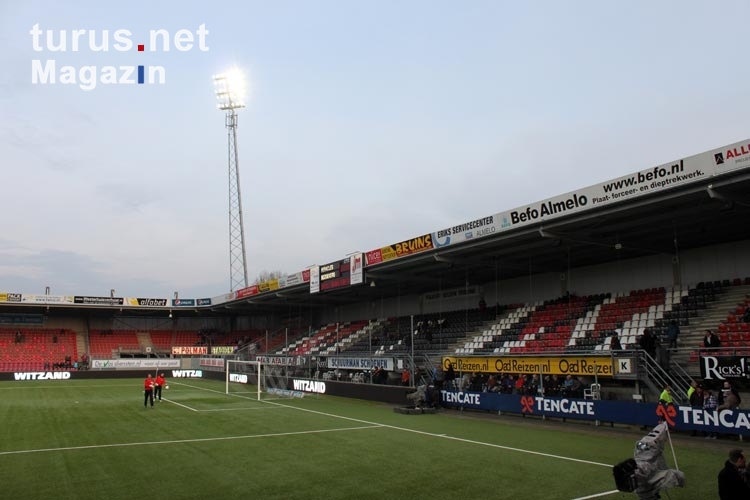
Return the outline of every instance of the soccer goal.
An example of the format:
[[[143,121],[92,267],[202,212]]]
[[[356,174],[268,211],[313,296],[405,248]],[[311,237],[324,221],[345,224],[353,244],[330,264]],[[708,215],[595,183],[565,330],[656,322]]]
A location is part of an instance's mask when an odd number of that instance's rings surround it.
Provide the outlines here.
[[[226,360],[225,369],[225,390],[226,394],[237,394],[255,398],[259,400],[266,389],[264,379],[264,366],[258,361],[234,360]]]
[[[233,394],[260,399],[269,395],[275,397],[286,398],[303,397],[303,392],[290,390],[290,367],[269,365],[258,361],[227,360],[225,365],[226,369],[226,394]]]

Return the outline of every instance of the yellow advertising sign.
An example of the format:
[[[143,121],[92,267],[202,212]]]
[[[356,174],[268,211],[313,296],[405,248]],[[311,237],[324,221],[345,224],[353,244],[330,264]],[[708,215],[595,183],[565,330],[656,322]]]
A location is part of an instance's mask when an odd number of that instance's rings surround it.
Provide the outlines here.
[[[382,261],[387,261],[428,250],[433,249],[432,234],[427,234],[425,235],[381,248]]]
[[[275,291],[279,289],[279,279],[273,279],[268,281],[259,283],[258,288],[259,292],[263,293],[264,292]]]
[[[0,293],[0,302],[7,302],[8,298],[8,293]]]
[[[613,366],[612,359],[608,356],[567,356],[551,357],[535,356],[531,357],[523,356],[485,357],[443,357],[442,364],[443,370],[447,370],[450,362],[456,372],[468,372],[526,374],[540,373],[557,375],[598,376],[609,377],[613,376]]]

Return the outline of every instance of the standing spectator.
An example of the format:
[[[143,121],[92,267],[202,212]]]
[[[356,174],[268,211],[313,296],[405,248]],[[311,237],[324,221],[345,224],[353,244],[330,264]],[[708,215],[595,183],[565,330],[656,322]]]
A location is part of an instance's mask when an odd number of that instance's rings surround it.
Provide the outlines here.
[[[514,385],[515,390],[515,394],[524,394],[524,389],[526,381],[526,379],[524,375],[519,373]]]
[[[154,404],[153,390],[154,386],[154,381],[151,374],[149,373],[144,381],[144,409],[148,406],[149,401],[152,408],[153,408]]]
[[[623,349],[617,333],[615,333],[611,336],[610,345],[610,349],[613,350],[621,350]]]
[[[750,498],[750,484],[748,481],[748,474],[744,455],[740,449],[734,449],[729,452],[729,458],[725,463],[724,468],[718,473],[718,487],[720,500],[745,500]]]
[[[687,396],[689,401],[692,395],[696,390],[698,386],[697,382],[693,380],[692,380],[689,387],[687,391]]]
[[[155,389],[154,398],[161,402],[162,398],[162,389],[165,384],[164,372],[160,374],[158,374],[155,380]]]
[[[656,340],[652,333],[650,328],[646,328],[643,333],[640,339],[639,344],[641,349],[645,351],[653,358],[655,357],[656,353]]]
[[[705,394],[704,401],[703,409],[707,412],[712,413],[717,410],[718,406],[718,401],[716,397],[711,390],[707,390]],[[719,433],[715,432],[708,432],[705,439],[717,439]]]
[[[405,369],[403,370],[402,371],[402,376],[401,378],[402,386],[409,386],[410,377],[410,373],[409,370]]]
[[[704,405],[704,395],[702,386],[697,386],[689,397],[689,402],[691,407],[699,409],[703,409]],[[691,434],[693,436],[697,436],[697,431],[693,430]]]
[[[659,403],[664,404],[673,404],[673,399],[671,394],[672,390],[671,386],[670,385],[666,385],[659,397]]]
[[[444,377],[446,384],[446,388],[450,389],[454,389],[454,383],[456,376],[454,368],[451,362],[448,362],[448,367],[445,373],[445,377]]]
[[[677,339],[680,332],[679,326],[675,320],[672,320],[669,325],[667,331],[667,338],[669,343],[668,346],[670,348],[677,348]]]
[[[718,336],[711,330],[707,328],[703,342],[705,348],[710,349],[717,349],[721,347],[721,342]]]
[[[723,389],[719,397],[719,404],[718,411],[726,409],[734,409],[738,408],[741,402],[741,399],[737,390],[729,383],[731,382],[725,380],[723,385]]]

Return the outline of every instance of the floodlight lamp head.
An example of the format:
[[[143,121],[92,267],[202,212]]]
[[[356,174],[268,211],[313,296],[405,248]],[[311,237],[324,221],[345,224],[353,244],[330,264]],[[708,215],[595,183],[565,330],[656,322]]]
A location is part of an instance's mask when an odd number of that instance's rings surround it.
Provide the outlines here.
[[[243,108],[247,105],[245,103],[246,87],[244,75],[238,67],[232,67],[227,72],[213,76],[213,78],[216,96],[218,100],[218,109],[225,110],[229,110]]]

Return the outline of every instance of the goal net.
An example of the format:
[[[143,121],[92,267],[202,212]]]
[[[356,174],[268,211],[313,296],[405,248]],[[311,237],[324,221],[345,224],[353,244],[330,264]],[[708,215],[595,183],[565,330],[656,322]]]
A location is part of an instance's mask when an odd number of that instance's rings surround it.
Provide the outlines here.
[[[288,370],[284,367],[269,365],[256,360],[252,361],[240,360],[227,360],[225,365],[226,369],[225,379],[226,389],[226,394],[235,394],[260,400],[268,395],[279,397],[297,397],[298,392],[289,390],[289,381]]]
[[[238,394],[260,399],[265,390],[263,367],[261,363],[257,361],[235,360],[226,360],[225,369],[225,390],[226,394]]]

